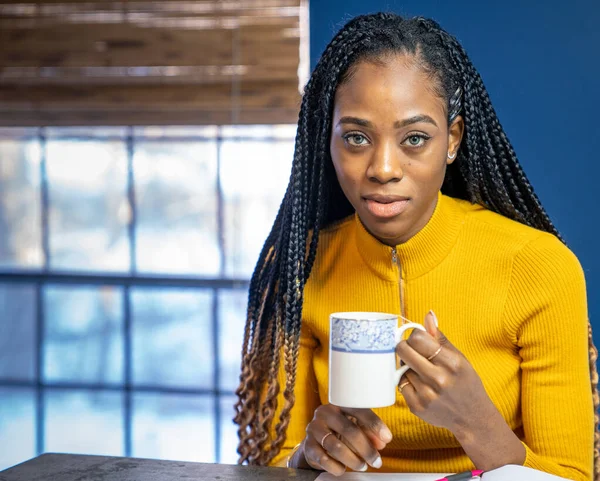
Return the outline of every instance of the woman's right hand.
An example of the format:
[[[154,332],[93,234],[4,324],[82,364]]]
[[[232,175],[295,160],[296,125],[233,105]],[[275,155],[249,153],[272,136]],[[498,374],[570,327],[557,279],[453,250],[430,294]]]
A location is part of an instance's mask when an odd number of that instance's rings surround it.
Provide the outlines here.
[[[359,409],[341,408],[334,405],[328,404],[319,406],[316,410],[313,419],[308,425],[306,429],[307,434],[303,442],[303,451],[306,462],[311,468],[326,471],[337,476],[342,474],[349,468],[355,471],[366,471],[369,465],[377,469],[383,466],[379,450],[383,449],[392,439],[392,433],[378,416],[370,409]]]

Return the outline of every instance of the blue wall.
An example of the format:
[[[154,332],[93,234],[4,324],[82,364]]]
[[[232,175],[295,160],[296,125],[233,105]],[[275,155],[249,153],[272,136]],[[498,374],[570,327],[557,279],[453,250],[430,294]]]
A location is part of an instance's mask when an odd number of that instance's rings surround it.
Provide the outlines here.
[[[518,156],[540,199],[569,245],[581,261],[587,278],[589,310],[596,344],[600,345],[600,258],[597,246],[600,233],[597,196],[600,191],[600,28],[598,23],[600,4],[597,0],[553,1],[538,2],[524,1],[483,2],[479,0],[448,2],[431,0],[405,1],[353,0],[311,0],[310,5],[310,43],[312,68],[335,32],[353,15],[385,10],[408,16],[420,15],[433,18],[460,40],[482,76],[500,120],[516,150]]]

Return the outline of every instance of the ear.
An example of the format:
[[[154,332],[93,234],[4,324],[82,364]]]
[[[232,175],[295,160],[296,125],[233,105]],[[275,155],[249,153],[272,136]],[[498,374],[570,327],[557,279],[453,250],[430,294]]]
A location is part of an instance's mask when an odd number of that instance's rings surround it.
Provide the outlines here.
[[[464,131],[464,122],[463,118],[459,114],[453,121],[450,125],[448,131],[448,150],[447,165],[451,164],[456,160],[459,147],[462,140],[463,135]]]

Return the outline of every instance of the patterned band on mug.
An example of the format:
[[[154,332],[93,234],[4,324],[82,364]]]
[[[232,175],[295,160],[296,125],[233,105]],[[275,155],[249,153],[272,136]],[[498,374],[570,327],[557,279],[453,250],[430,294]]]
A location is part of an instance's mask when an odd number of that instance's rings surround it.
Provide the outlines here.
[[[378,354],[394,352],[396,347],[395,336],[397,325],[397,319],[388,319],[372,321],[368,320],[350,319],[339,319],[333,318],[331,328],[331,349],[335,351],[357,353],[369,353]]]

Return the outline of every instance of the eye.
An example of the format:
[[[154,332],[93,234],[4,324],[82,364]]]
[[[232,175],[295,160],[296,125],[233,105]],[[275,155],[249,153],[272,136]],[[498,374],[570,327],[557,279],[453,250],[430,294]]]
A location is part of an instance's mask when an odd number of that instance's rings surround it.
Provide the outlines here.
[[[362,134],[354,132],[352,132],[343,136],[345,142],[351,146],[360,146],[368,144],[368,139]]]
[[[425,134],[421,133],[414,133],[407,136],[403,143],[404,144],[413,147],[419,148],[424,146],[425,144],[431,137]]]

